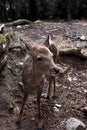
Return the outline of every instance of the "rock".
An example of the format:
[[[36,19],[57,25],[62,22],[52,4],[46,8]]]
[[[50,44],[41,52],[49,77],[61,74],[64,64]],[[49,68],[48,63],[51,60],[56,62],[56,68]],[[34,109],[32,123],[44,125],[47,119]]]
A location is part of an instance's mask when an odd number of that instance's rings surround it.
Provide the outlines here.
[[[82,35],[80,38],[80,40],[85,41],[87,40],[87,36]]]
[[[63,106],[60,104],[55,104],[55,105],[57,108],[61,108]]]
[[[59,107],[58,109],[55,105],[54,108],[53,106],[54,112],[59,112]]]
[[[1,25],[0,26],[0,33],[3,33],[5,25],[3,24]]]
[[[71,118],[69,118],[66,122],[66,130],[86,130],[86,128],[85,124],[81,121],[73,117]]]
[[[18,24],[17,28],[21,28],[20,24],[19,26]]]
[[[23,66],[24,62],[20,62],[15,65],[19,66]]]
[[[87,106],[82,109],[82,110],[85,116],[87,116]]]

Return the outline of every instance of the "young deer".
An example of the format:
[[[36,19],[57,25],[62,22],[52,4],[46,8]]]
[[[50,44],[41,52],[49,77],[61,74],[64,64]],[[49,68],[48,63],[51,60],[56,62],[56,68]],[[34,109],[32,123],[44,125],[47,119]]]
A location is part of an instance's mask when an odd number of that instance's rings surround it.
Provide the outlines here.
[[[45,44],[50,50],[53,54],[53,59],[55,64],[57,64],[58,59],[60,63],[60,61],[58,55],[59,57],[58,52],[58,50],[55,44],[53,42],[52,44],[51,37],[49,34],[46,39]],[[49,83],[48,91],[47,98],[48,99],[49,99],[51,95],[52,89],[52,83],[54,87],[53,93],[53,97],[55,97],[56,81],[56,77],[53,75],[49,75],[48,77],[49,81],[48,79]],[[61,70],[60,69],[60,71],[61,71]]]
[[[37,95],[37,99],[38,109],[39,117],[38,130],[42,130],[42,126],[43,126],[41,118],[40,105],[40,100],[44,85],[44,77],[45,73],[48,73],[53,75],[57,75],[59,73],[59,69],[56,65],[53,60],[53,56],[52,52],[48,49],[48,46],[47,48],[45,43],[41,45],[35,45],[31,46],[26,44],[27,49],[30,56],[26,61],[25,60],[24,67],[22,77],[23,82],[24,86],[24,97],[22,106],[19,114],[18,119],[16,123],[19,124],[20,124],[20,123],[22,116],[23,110],[29,94],[32,93],[34,92],[32,91],[36,91]]]
[[[64,69],[60,68],[60,74],[59,72],[60,76],[62,76],[68,72],[70,70],[71,66],[72,65],[67,64],[67,65],[61,62],[59,55],[59,52],[57,47],[53,42],[52,44],[51,37],[49,34],[46,40],[45,43],[45,44],[50,50],[53,54],[53,59],[55,64],[57,65],[59,62],[61,66],[62,64],[62,67],[66,67],[65,66],[67,67],[63,70]],[[56,76],[52,75],[47,76],[49,77],[49,84],[47,98],[48,100],[51,96],[51,91],[52,93],[53,92],[53,98],[54,96],[55,98],[56,86]],[[54,90],[53,91],[52,90],[52,84],[54,88]],[[59,67],[58,66],[58,68],[59,68]]]

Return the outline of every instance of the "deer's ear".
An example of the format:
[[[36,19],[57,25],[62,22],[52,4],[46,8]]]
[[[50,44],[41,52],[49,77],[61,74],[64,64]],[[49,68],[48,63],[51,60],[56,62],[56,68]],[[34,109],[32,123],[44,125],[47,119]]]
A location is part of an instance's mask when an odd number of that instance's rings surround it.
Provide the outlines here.
[[[45,40],[43,44],[44,45],[49,48],[50,47],[52,43],[51,42],[51,37],[52,36],[48,35]]]
[[[26,44],[26,48],[28,53],[31,55],[33,55],[33,49],[31,45],[30,44]]]
[[[20,39],[21,45],[23,49],[27,51],[27,53],[31,54],[29,55],[33,54],[33,50],[31,45],[26,43],[24,43],[26,42],[22,40],[22,39]]]

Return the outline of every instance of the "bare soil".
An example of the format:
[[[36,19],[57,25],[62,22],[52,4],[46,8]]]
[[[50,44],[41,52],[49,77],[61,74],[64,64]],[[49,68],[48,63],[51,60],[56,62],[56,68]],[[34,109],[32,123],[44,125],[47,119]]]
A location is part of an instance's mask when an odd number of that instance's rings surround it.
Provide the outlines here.
[[[44,119],[44,130],[65,130],[65,122],[68,118],[73,117],[75,117],[79,119],[85,123],[85,124],[87,128],[87,116],[83,113],[82,109],[87,106],[87,60],[76,56],[74,55],[63,55],[59,57],[64,64],[71,64],[72,66],[68,73],[62,77],[57,77],[56,80],[56,97],[55,99],[47,100],[48,99],[42,97],[41,100],[41,110],[42,116]],[[14,101],[17,105],[20,108],[23,98],[23,88],[21,84],[22,63],[24,60],[25,56],[22,52],[21,50],[13,50],[15,51],[10,51],[8,55],[8,61],[7,65],[0,75],[0,130],[35,130],[37,129],[37,120],[38,116],[37,110],[36,95],[30,95],[25,107],[22,120],[21,125],[19,128],[15,124],[17,117],[17,113],[11,111],[12,102]],[[26,42],[32,44],[32,43],[36,44],[40,44],[45,38],[47,34],[51,34],[53,40],[57,39],[57,36],[58,37],[62,37],[66,40],[71,40],[73,44],[75,44],[79,37],[83,35],[87,36],[87,22],[85,21],[77,21],[65,22],[59,21],[61,22],[44,22],[46,23],[40,22],[31,24],[26,26],[22,25],[21,28],[13,27],[12,27],[14,35],[12,40],[10,44],[10,46],[14,46],[20,44],[18,39],[21,38]],[[46,84],[44,89],[43,96],[46,96],[48,84],[46,80]],[[11,29],[6,27],[5,31],[9,31]],[[59,45],[62,43],[57,42],[57,40],[55,44]]]

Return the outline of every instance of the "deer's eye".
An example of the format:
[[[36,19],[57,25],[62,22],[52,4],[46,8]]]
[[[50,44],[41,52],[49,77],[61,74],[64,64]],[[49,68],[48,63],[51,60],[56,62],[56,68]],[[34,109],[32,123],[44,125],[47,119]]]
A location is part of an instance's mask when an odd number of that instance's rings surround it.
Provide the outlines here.
[[[43,60],[42,57],[37,57],[38,62],[39,61],[42,61]]]

